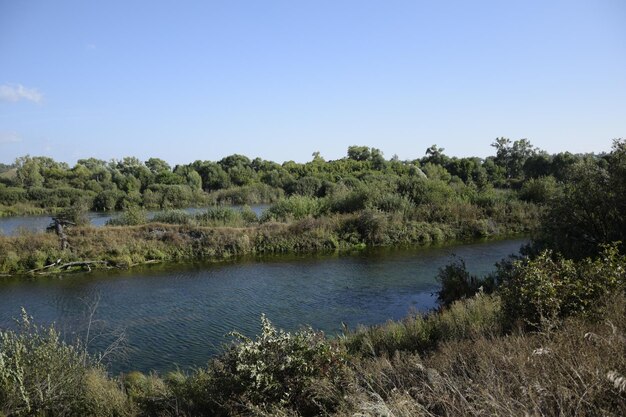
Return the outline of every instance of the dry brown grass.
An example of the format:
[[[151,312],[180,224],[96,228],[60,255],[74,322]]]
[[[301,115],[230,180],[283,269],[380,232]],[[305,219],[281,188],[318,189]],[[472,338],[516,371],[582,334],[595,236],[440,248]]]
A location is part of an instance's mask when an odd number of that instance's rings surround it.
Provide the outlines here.
[[[603,322],[597,323],[570,320],[557,330],[549,333],[517,334],[495,338],[478,338],[446,342],[425,358],[413,353],[396,353],[392,358],[382,357],[355,361],[354,396],[351,400],[351,411],[340,415],[378,416],[626,416],[626,382],[622,375],[626,374],[626,304],[623,296],[612,305]]]

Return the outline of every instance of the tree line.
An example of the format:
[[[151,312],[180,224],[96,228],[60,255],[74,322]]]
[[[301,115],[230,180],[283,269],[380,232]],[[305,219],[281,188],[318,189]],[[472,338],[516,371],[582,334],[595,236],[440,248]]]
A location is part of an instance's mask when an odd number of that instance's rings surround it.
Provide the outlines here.
[[[446,155],[443,148],[433,145],[427,149],[423,158],[401,161],[396,155],[387,160],[379,149],[362,146],[349,146],[346,157],[336,160],[326,161],[315,151],[312,160],[305,163],[288,161],[281,164],[259,158],[252,159],[236,154],[225,157],[218,161],[198,161],[173,167],[160,158],[151,158],[146,161],[131,157],[108,161],[91,158],[78,160],[74,166],[42,156],[26,156],[18,158],[12,165],[0,165],[0,206],[28,205],[50,210],[79,204],[96,211],[120,210],[135,206],[151,209],[164,209],[217,203],[238,204],[273,203],[285,196],[326,197],[331,195],[339,188],[356,189],[374,184],[395,183],[408,179],[437,181],[444,186],[460,187],[465,186],[480,190],[491,188],[517,190],[521,198],[530,201],[543,202],[557,187],[557,183],[568,182],[572,166],[583,163],[605,170],[608,165],[608,156],[604,154],[577,155],[567,152],[551,155],[535,147],[526,139],[514,140],[499,137],[493,144],[495,155],[484,158],[473,157],[459,158]]]

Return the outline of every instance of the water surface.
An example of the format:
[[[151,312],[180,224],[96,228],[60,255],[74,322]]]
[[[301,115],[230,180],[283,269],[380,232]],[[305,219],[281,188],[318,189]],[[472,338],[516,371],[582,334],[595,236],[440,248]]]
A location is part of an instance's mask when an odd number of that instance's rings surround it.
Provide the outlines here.
[[[126,357],[115,360],[112,371],[116,373],[133,369],[167,371],[176,364],[183,368],[202,365],[230,339],[224,336],[235,329],[251,337],[259,332],[260,316],[262,312],[281,329],[294,330],[306,324],[331,334],[340,333],[342,322],[353,328],[359,324],[370,325],[404,317],[413,310],[425,311],[437,305],[433,293],[439,288],[435,278],[438,269],[450,261],[453,253],[463,258],[472,273],[483,274],[493,271],[494,263],[510,254],[517,253],[524,240],[517,239],[434,248],[390,249],[373,249],[352,254],[313,256],[296,256],[241,260],[229,263],[171,265],[121,271],[68,274],[59,278],[43,277],[30,280],[6,279],[0,282],[0,327],[15,327],[12,318],[19,316],[21,306],[40,324],[54,323],[69,337],[83,332],[88,314],[87,304],[99,299],[92,334],[103,334],[89,344],[92,351],[102,351],[112,340],[110,332],[124,330],[127,341]]]

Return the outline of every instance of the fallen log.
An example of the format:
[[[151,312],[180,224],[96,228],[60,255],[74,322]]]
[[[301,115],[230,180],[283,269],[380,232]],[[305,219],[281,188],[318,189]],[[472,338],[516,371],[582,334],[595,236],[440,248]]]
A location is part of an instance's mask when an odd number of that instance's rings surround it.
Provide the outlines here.
[[[70,262],[63,264],[57,267],[61,270],[68,269],[72,267],[85,267],[90,271],[92,270],[91,269],[90,265],[99,264],[101,264],[108,265],[108,261],[73,261],[75,262]]]
[[[59,265],[61,261],[61,259],[57,259],[57,261],[53,262],[53,263],[40,268],[33,269],[28,271],[28,273],[34,273],[40,271],[45,270],[52,267]]]
[[[109,262],[104,260],[100,261],[96,260],[76,261],[61,264],[61,259],[58,259],[57,261],[43,267],[34,269],[27,272],[30,273],[37,273],[41,274],[46,272],[41,272],[53,268],[60,270],[66,270],[73,267],[81,267],[85,268],[89,271],[91,271],[91,265],[98,264],[103,264],[108,267]]]

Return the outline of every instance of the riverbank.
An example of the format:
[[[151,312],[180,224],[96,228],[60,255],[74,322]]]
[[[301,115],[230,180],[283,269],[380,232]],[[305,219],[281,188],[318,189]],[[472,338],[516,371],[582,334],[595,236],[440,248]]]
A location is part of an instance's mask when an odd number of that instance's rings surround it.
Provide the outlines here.
[[[98,228],[88,227],[74,227],[66,230],[69,249],[61,250],[58,237],[51,233],[0,237],[0,274],[10,275],[33,273],[50,273],[78,269],[107,268],[127,268],[144,263],[198,260],[220,260],[246,255],[325,252],[363,248],[369,246],[425,245],[450,241],[502,237],[529,233],[536,221],[536,215],[521,220],[516,218],[501,222],[481,219],[471,222],[464,221],[454,224],[400,220],[391,215],[370,211],[358,213],[309,218],[289,223],[269,222],[242,227],[206,227],[174,224],[152,223],[136,226],[122,226]]]
[[[530,333],[519,329],[507,332],[502,320],[503,300],[499,297],[480,294],[470,299],[456,302],[447,309],[428,316],[411,316],[405,320],[346,334],[344,338],[332,340],[310,329],[287,334],[262,317],[262,332],[254,339],[235,336],[239,340],[206,366],[189,373],[176,371],[161,375],[133,372],[117,377],[110,376],[98,361],[86,355],[81,346],[64,344],[54,330],[36,327],[24,316],[22,333],[3,332],[4,361],[0,362],[0,415],[36,414],[102,416],[349,416],[461,416],[586,415],[623,416],[626,411],[625,355],[626,313],[624,295],[619,293],[604,307],[602,322],[577,317],[558,322],[554,328]],[[393,347],[389,353],[379,352],[380,345]],[[39,390],[46,381],[56,381],[44,391]]]

